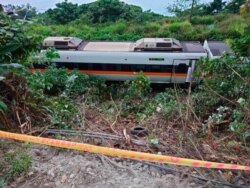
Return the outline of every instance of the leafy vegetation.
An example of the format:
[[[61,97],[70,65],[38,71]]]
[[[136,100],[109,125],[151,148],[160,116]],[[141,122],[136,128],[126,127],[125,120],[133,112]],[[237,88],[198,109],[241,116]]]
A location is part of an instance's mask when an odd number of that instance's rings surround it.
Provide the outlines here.
[[[19,148],[14,150],[11,150],[5,153],[1,162],[0,161],[1,171],[4,171],[5,173],[4,177],[0,177],[0,187],[4,187],[5,184],[10,180],[16,177],[21,175],[22,173],[26,173],[29,168],[31,165],[31,159],[29,155],[27,154],[27,150],[29,146],[26,143]]]
[[[101,23],[114,22],[118,21],[119,19],[126,20],[132,20],[138,22],[143,22],[147,20],[157,19],[162,17],[162,16],[152,12],[148,11],[143,12],[142,8],[134,5],[129,5],[122,2],[118,0],[99,0],[92,3],[80,5],[74,4],[65,0],[64,2],[56,4],[56,8],[47,10],[44,15],[45,20],[50,23],[57,24],[66,24],[75,20],[80,21],[84,23],[91,24]]]

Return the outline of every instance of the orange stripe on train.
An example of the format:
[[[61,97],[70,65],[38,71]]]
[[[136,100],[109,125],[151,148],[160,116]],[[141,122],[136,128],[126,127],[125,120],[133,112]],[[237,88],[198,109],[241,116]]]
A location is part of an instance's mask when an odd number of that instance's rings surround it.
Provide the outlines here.
[[[120,71],[105,71],[87,70],[77,70],[79,71],[87,74],[100,75],[109,75],[126,76],[133,76],[137,73],[136,72]],[[185,73],[167,73],[149,72],[144,72],[142,73],[146,76],[153,76],[168,77],[172,77],[170,76],[177,77],[185,77],[188,75]],[[43,72],[47,70],[45,69],[40,69],[30,68],[28,69],[32,72],[40,71]],[[73,71],[68,69],[67,71]]]

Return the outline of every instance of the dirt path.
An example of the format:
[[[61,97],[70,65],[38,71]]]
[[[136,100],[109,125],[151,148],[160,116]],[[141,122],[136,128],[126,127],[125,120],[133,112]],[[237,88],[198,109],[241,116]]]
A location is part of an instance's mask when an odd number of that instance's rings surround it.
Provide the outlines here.
[[[33,145],[29,150],[29,152],[32,158],[32,166],[26,176],[15,179],[16,180],[6,187],[35,188],[45,188],[43,187],[52,188],[78,188],[82,187],[91,188],[169,188],[200,187],[190,179],[180,180],[180,178],[174,175],[164,173],[158,169],[149,166],[144,164],[133,161],[126,161],[118,159],[112,159],[105,157],[89,154],[59,149],[52,148],[44,146]]]

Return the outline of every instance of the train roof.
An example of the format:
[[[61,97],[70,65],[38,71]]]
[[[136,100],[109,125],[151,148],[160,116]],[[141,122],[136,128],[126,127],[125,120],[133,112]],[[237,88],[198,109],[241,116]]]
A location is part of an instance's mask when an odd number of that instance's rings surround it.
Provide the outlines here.
[[[208,41],[208,45],[211,51],[214,56],[220,56],[224,53],[227,52],[225,53],[233,54],[233,52],[227,44],[221,41]]]
[[[205,50],[200,42],[196,41],[184,41],[186,42],[181,42],[181,44],[183,48],[183,52],[194,53],[205,53]]]
[[[171,38],[144,38],[140,39],[135,42],[105,42],[107,41],[100,42],[84,41],[78,38],[72,37],[47,37],[43,42],[43,47],[46,48],[50,47],[54,47],[58,49],[70,50],[83,51],[88,51],[111,52],[134,52],[143,51],[166,52],[170,52],[175,53],[173,52],[192,53],[206,53],[200,42],[196,41],[181,42],[175,39]]]
[[[84,51],[95,51],[112,52],[125,52],[134,51],[134,43],[132,42],[83,42],[81,46],[80,45],[79,50]]]
[[[224,53],[228,53],[228,54],[232,55],[234,54],[232,50],[229,45],[222,41],[210,41],[206,40],[204,43],[203,47],[206,51],[207,52],[209,57],[212,58],[217,58],[224,54]]]

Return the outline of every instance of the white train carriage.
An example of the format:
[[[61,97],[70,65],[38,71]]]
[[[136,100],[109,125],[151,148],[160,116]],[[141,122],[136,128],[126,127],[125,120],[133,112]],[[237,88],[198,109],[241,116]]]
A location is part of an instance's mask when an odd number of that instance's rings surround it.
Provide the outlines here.
[[[182,83],[191,82],[193,72],[195,67],[196,61],[203,57],[207,57],[207,52],[199,42],[180,42],[177,40],[169,38],[147,38],[141,39],[135,42],[87,42],[77,38],[69,37],[49,37],[44,40],[43,45],[44,48],[55,47],[58,51],[60,58],[53,60],[56,64],[57,67],[64,67],[70,70],[77,69],[85,73],[99,76],[107,80],[116,81],[123,81],[131,79],[139,72],[143,72],[144,75],[149,77],[152,83]],[[46,68],[46,66],[41,64],[34,64],[32,68],[42,70]]]

